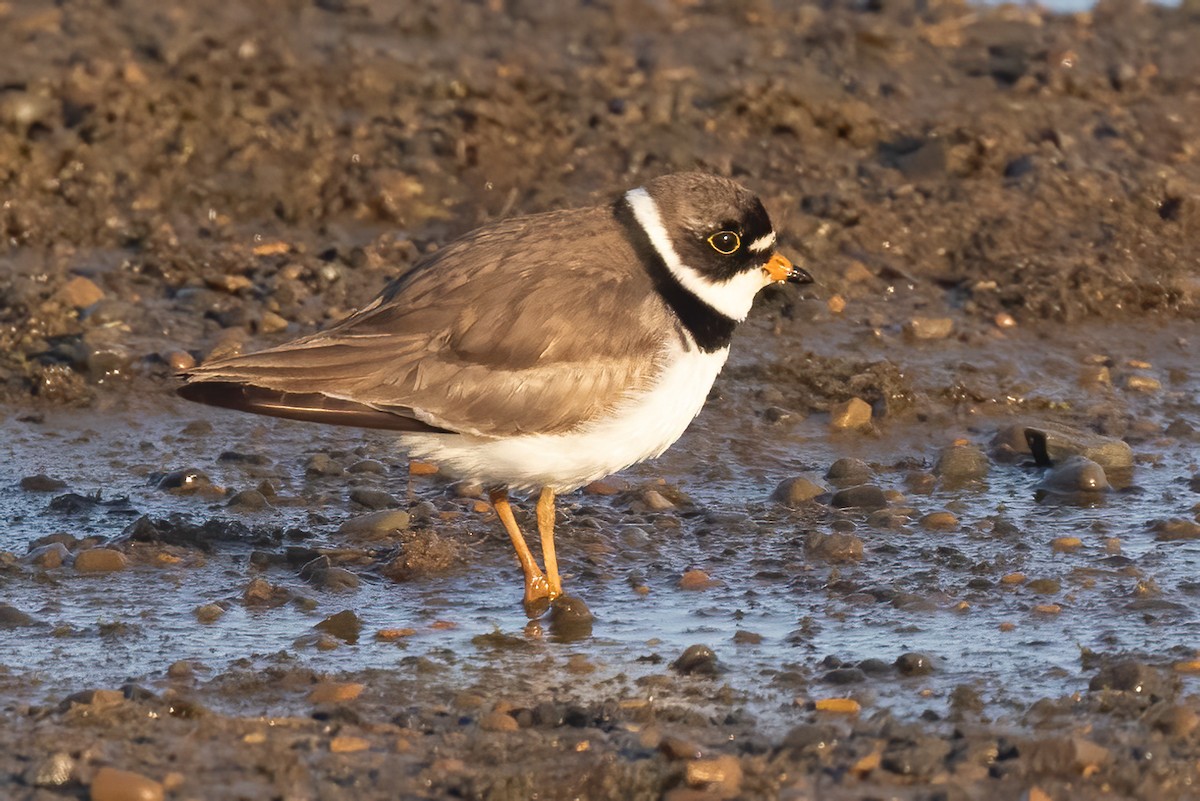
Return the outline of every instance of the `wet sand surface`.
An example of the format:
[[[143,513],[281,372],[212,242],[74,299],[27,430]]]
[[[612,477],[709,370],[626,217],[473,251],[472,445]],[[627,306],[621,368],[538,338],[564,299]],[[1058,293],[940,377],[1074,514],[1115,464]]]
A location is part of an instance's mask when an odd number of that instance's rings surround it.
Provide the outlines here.
[[[1088,14],[878,3],[864,7],[624,2],[580,5],[329,2],[193,10],[136,2],[117,4],[0,3],[0,515],[0,794],[6,798],[967,799],[1181,799],[1197,797],[1200,552],[1200,235],[1200,20],[1195,11],[1109,3]],[[225,413],[176,399],[172,371],[218,351],[269,344],[319,328],[366,301],[419,254],[495,216],[601,201],[658,173],[696,167],[732,175],[763,194],[783,243],[819,279],[817,287],[764,292],[701,416],[668,454],[559,500],[559,555],[569,589],[595,617],[589,622],[565,607],[530,622],[520,609],[520,570],[482,492],[411,465],[387,435]]]

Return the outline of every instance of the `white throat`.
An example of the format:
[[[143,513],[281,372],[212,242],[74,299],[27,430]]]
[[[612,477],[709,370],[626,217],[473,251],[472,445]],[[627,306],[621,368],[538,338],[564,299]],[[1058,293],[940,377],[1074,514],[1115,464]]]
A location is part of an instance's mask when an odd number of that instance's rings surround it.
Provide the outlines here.
[[[625,198],[636,220],[645,232],[669,271],[687,291],[721,314],[738,322],[744,320],[749,312],[755,295],[771,281],[764,271],[755,269],[743,272],[723,281],[713,281],[682,262],[664,225],[657,205],[645,188],[640,187],[627,191]]]

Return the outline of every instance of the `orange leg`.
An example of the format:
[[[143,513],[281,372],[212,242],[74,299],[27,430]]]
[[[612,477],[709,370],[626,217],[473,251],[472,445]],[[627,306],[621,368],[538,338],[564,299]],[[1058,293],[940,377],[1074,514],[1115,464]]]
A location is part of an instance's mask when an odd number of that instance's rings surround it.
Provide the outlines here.
[[[528,546],[515,521],[506,490],[492,490],[490,494],[490,499],[497,514],[509,535],[524,574],[525,583],[524,602],[527,607],[538,600],[554,598],[546,576],[536,562]]]
[[[552,599],[562,595],[561,579],[558,570],[554,539],[555,516],[556,512],[555,502],[556,496],[554,490],[549,487],[543,487],[537,505],[537,520],[550,597]]]

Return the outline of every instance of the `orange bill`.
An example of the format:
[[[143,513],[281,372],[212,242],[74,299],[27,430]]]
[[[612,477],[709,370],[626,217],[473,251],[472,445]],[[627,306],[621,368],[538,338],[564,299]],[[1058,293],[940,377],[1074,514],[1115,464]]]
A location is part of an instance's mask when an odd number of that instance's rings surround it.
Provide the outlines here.
[[[794,269],[792,263],[785,257],[779,253],[775,253],[763,268],[773,282],[782,282],[787,280],[792,274]]]

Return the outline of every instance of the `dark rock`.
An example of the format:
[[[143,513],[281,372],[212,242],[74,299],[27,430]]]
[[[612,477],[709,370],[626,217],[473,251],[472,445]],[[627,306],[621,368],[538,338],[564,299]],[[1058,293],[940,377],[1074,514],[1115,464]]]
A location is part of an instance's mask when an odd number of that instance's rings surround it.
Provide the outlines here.
[[[266,498],[262,493],[257,490],[244,490],[237,493],[231,497],[227,505],[229,507],[247,511],[260,511],[271,507]]]
[[[870,510],[881,509],[887,507],[887,500],[882,490],[874,485],[864,484],[839,490],[833,494],[830,503],[835,508],[858,508]]]
[[[843,685],[863,682],[866,678],[865,673],[860,669],[856,667],[839,667],[825,673],[821,679],[827,683],[838,685]]]
[[[813,531],[808,534],[805,539],[805,552],[810,556],[832,562],[855,562],[862,559],[864,550],[861,538],[854,534],[837,532],[829,534]]]
[[[271,464],[271,460],[264,455],[253,453],[245,453],[229,450],[221,453],[218,457],[218,462],[240,464],[258,466],[263,466]]]
[[[934,474],[946,482],[966,482],[984,479],[988,474],[990,465],[986,454],[976,447],[969,445],[952,445],[942,450],[933,469]]]
[[[20,486],[23,490],[35,492],[51,492],[63,489],[67,486],[66,482],[48,476],[44,474],[38,474],[24,477],[20,481]]]
[[[1148,697],[1166,698],[1173,694],[1171,685],[1157,669],[1145,663],[1132,659],[1114,662],[1104,665],[1089,683],[1089,691],[1112,690]]]
[[[832,748],[839,741],[839,732],[834,726],[826,724],[807,723],[793,727],[785,736],[781,744],[782,749],[800,752],[811,751],[821,753],[825,752]]]
[[[181,468],[163,474],[156,479],[155,486],[159,489],[186,493],[207,490],[212,488],[212,482],[206,474],[195,468]]]
[[[842,457],[835,461],[828,470],[825,477],[838,486],[842,487],[866,483],[874,473],[869,465],[863,460],[851,457]]]
[[[1051,467],[1046,473],[1039,485],[1039,489],[1061,493],[1086,493],[1101,492],[1111,489],[1105,470],[1099,463],[1082,456],[1074,455]]]
[[[772,494],[771,499],[790,506],[795,506],[810,500],[826,492],[826,488],[803,476],[784,479],[776,488]]]
[[[893,741],[886,747],[882,756],[882,767],[893,773],[918,779],[928,778],[941,770],[952,748],[948,741],[935,737],[922,737],[915,740],[905,740]]]
[[[29,615],[6,603],[0,602],[0,630],[24,627],[36,625],[37,621]]]
[[[553,639],[559,642],[574,642],[586,639],[592,635],[594,617],[582,599],[572,596],[564,595],[554,599],[550,606],[550,630]]]
[[[933,664],[930,656],[917,652],[908,652],[899,656],[894,663],[896,669],[902,676],[921,676],[934,672]]]
[[[696,644],[688,647],[670,666],[679,673],[685,675],[699,675],[712,676],[717,674],[719,670],[718,660],[714,651],[706,645]]]
[[[1155,538],[1160,541],[1172,541],[1196,539],[1200,538],[1200,523],[1184,518],[1168,518],[1170,519],[1152,521],[1149,525],[1150,530],[1155,533]]]
[[[357,541],[372,541],[388,538],[400,531],[407,530],[411,524],[411,515],[407,511],[388,509],[357,516],[344,521],[337,530],[337,535]]]
[[[362,627],[362,621],[352,610],[345,610],[328,617],[315,625],[318,630],[325,632],[349,644],[357,643]]]
[[[329,454],[323,453],[317,453],[309,457],[305,465],[305,470],[308,475],[325,476],[341,476],[344,472],[343,468],[332,460]]]
[[[372,510],[392,509],[397,507],[401,504],[396,498],[384,491],[362,488],[357,488],[350,491],[350,501]]]

